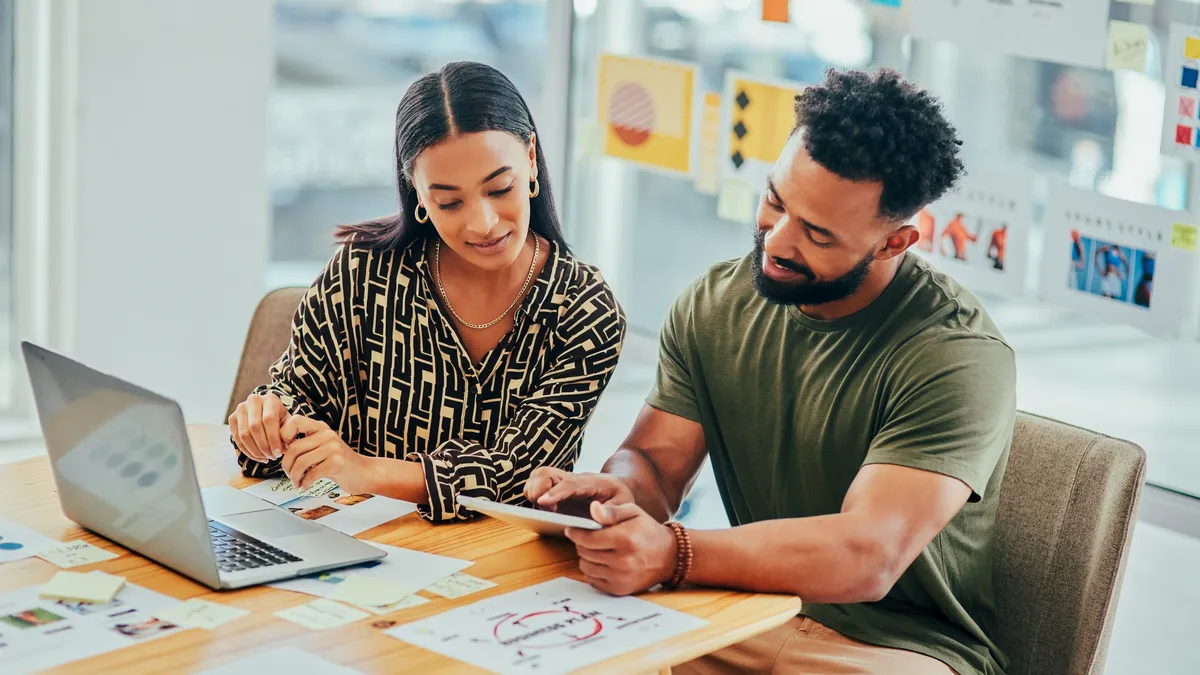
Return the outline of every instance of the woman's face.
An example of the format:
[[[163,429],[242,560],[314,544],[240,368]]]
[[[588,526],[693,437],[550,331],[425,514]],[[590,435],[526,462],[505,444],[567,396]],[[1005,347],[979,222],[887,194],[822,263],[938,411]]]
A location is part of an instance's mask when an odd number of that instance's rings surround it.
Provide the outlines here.
[[[531,181],[536,177],[536,138],[527,144],[510,134],[498,130],[454,136],[421,152],[413,163],[412,180],[419,199],[444,244],[469,263],[487,270],[502,269],[512,264],[520,254],[529,229]]]

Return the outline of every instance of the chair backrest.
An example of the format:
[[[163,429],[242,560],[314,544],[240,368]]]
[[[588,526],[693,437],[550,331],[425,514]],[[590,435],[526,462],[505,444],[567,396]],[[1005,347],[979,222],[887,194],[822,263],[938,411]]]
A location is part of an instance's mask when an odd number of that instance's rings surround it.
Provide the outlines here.
[[[1009,675],[1099,675],[1102,671],[1144,479],[1146,453],[1134,444],[1047,419],[1022,413],[1018,416],[1006,476],[1002,484],[997,517],[997,546],[995,562],[998,642],[1010,658]]]
[[[296,311],[308,288],[304,287],[287,287],[271,291],[260,301],[251,320],[227,410],[226,417],[232,414],[237,405],[248,397],[255,387],[269,382],[268,368],[287,350],[290,341],[291,325]]]

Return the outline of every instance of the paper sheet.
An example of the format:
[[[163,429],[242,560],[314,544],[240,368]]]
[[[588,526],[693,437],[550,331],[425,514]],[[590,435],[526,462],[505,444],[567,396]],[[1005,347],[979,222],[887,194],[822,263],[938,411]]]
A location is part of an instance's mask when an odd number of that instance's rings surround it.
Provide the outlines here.
[[[333,598],[339,585],[350,575],[362,576],[400,586],[414,593],[438,581],[469,567],[472,562],[371,542],[366,543],[386,551],[388,555],[384,559],[359,565],[268,584],[273,587],[325,598]]]
[[[341,602],[362,607],[380,607],[393,605],[405,599],[411,592],[404,587],[385,581],[361,575],[351,573],[337,586],[331,599]]]
[[[1182,336],[1196,298],[1197,258],[1180,229],[1194,227],[1191,214],[1117,199],[1069,186],[1062,180],[1054,180],[1043,215],[1046,242],[1042,253],[1041,298],[1092,316],[1133,325],[1153,335],[1170,338]]]
[[[495,587],[496,583],[461,573],[457,573],[428,586],[425,590],[440,596],[451,599],[457,599],[477,592]]]
[[[720,139],[721,117],[721,94],[714,92],[707,92],[704,96],[701,111],[701,118],[699,130],[699,142],[696,177],[694,183],[696,191],[702,194],[715,195],[719,192],[720,174],[720,156],[721,148]]]
[[[693,169],[692,135],[695,124],[695,90],[698,79],[698,68],[694,63],[602,53],[597,74],[597,102],[596,115],[602,136],[602,149],[605,156],[632,162],[667,174],[691,176]]]
[[[71,568],[113,559],[119,557],[118,555],[95,546],[83,540],[78,540],[57,545],[47,549],[37,552],[37,556],[62,568]]]
[[[1194,162],[1200,160],[1200,107],[1196,104],[1200,96],[1200,26],[1171,23],[1163,76],[1166,97],[1161,148],[1162,152],[1184,158]]]
[[[913,250],[972,291],[1017,297],[1025,294],[1029,270],[1031,224],[1033,219],[1033,178],[1027,174],[981,168],[972,170],[956,189],[915,216],[912,222],[921,236]]]
[[[245,489],[244,491],[284,508],[301,517],[318,522],[330,528],[352,536],[416,511],[416,504],[376,495],[355,495],[347,494],[334,484],[323,479],[302,494],[286,477],[266,480]]]
[[[0,563],[14,561],[32,557],[41,550],[57,546],[61,543],[10,521],[0,518]]]
[[[159,619],[188,628],[199,628],[209,630],[213,630],[225,624],[250,614],[249,610],[206,601],[198,598],[194,598],[186,601],[173,608],[156,614]]]
[[[331,600],[321,598],[306,604],[276,612],[276,616],[313,630],[322,630],[341,626],[371,616],[367,613]]]
[[[480,602],[387,630],[387,634],[415,645],[502,675],[554,675],[569,672],[667,639],[707,625],[705,621],[634,597],[614,597],[601,593],[578,581],[560,578],[515,592],[490,598]]]
[[[39,588],[39,597],[46,599],[103,604],[110,603],[125,583],[125,578],[96,571],[89,574],[65,571],[60,571],[46,583]]]
[[[110,604],[73,603],[39,598],[37,585],[0,594],[0,661],[4,673],[22,673],[44,669],[166,636],[184,629],[154,616],[178,604],[177,600],[127,582]]]
[[[745,182],[735,179],[729,179],[722,184],[717,206],[718,216],[723,219],[735,222],[748,224],[753,220],[755,213],[755,195],[753,189]]]
[[[1109,25],[1109,40],[1106,63],[1106,67],[1110,70],[1130,70],[1141,72],[1145,70],[1147,51],[1150,40],[1150,31],[1148,25],[1117,20],[1110,20]]]
[[[259,653],[237,661],[204,671],[198,675],[262,675],[266,673],[279,673],[289,675],[359,675],[359,671],[327,661],[318,655],[290,648],[282,648]]]
[[[808,86],[799,82],[769,79],[732,70],[727,71],[722,99],[724,104],[721,125],[721,176],[726,181],[736,179],[748,185],[752,191],[765,189],[767,177],[790,137],[795,124],[794,99]]]
[[[1090,68],[1103,68],[1106,50],[1109,4],[1108,0],[1016,0],[1001,2],[990,0],[912,0],[908,3],[909,21],[913,37],[953,42],[972,52],[981,50],[1005,54],[1041,61],[1047,61]]]

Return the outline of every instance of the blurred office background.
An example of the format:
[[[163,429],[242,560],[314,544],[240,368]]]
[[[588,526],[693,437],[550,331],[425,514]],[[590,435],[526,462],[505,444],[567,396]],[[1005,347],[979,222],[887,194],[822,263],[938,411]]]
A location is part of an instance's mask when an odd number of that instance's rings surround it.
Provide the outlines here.
[[[587,153],[586,120],[594,117],[597,61],[602,51],[680,59],[701,65],[701,90],[721,91],[726,69],[806,82],[818,81],[827,67],[891,66],[940,96],[963,135],[969,166],[1023,169],[1122,199],[1196,213],[1197,176],[1188,163],[1158,153],[1164,91],[1160,65],[1169,21],[1200,23],[1200,6],[1179,0],[1161,0],[1153,8],[1113,2],[1113,15],[1150,23],[1154,30],[1148,73],[1098,71],[1025,60],[909,38],[903,11],[864,0],[792,0],[789,25],[764,24],[752,0],[0,0],[0,439],[0,460],[36,451],[37,430],[16,345],[19,339],[37,340],[179,400],[191,421],[221,421],[249,316],[266,289],[309,283],[331,252],[332,226],[394,211],[392,133],[396,103],[410,82],[450,60],[469,59],[497,65],[525,92],[535,113],[570,240],[580,257],[601,267],[624,306],[633,328],[622,364],[588,435],[582,466],[594,469],[621,439],[653,377],[656,332],[669,304],[688,282],[716,260],[745,254],[751,242],[748,228],[716,217],[716,198],[696,193],[691,182],[643,171]],[[1200,601],[1200,449],[1200,346],[1192,340],[1157,340],[1127,326],[1089,319],[1024,298],[984,298],[1018,353],[1021,408],[1138,442],[1149,454],[1147,511],[1137,533],[1108,672],[1194,673],[1199,660],[1189,608]],[[725,516],[707,473],[686,506],[692,523],[720,527]]]

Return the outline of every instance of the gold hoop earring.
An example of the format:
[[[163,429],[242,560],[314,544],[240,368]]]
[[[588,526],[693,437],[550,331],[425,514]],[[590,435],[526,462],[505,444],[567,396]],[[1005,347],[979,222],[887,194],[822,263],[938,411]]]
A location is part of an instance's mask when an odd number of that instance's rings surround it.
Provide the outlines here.
[[[540,194],[540,185],[537,178],[535,176],[532,181],[532,186],[529,195],[530,199],[535,198]]]
[[[418,202],[414,214],[415,218],[418,223],[425,224],[429,222],[429,218],[427,210]]]

